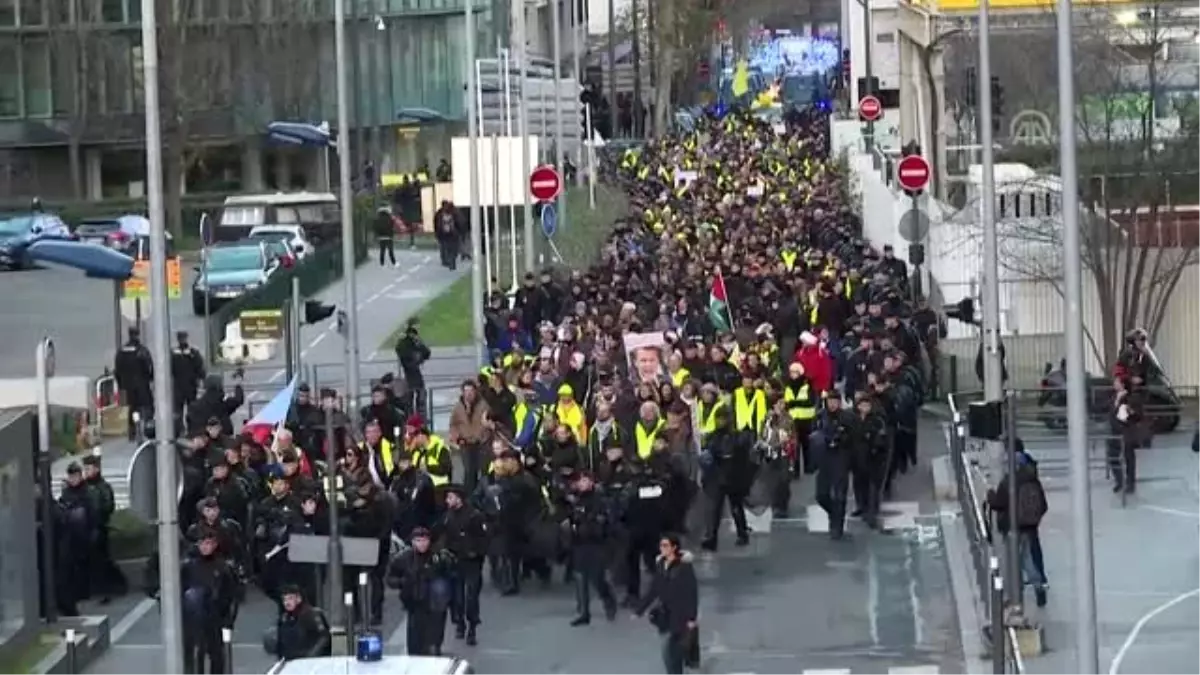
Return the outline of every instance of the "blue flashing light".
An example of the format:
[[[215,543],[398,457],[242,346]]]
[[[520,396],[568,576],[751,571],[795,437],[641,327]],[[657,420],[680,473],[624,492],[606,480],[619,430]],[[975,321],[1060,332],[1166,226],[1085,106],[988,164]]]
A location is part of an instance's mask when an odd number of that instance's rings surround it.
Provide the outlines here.
[[[372,631],[362,633],[356,636],[355,644],[356,648],[356,660],[362,662],[377,662],[382,660],[383,656],[383,644],[381,636],[377,633]]]

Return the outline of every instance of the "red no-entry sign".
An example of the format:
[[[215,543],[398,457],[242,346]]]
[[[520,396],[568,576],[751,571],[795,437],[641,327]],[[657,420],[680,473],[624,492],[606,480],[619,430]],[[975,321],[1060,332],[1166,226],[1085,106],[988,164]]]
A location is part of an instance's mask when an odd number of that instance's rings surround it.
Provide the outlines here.
[[[930,167],[927,161],[921,155],[908,155],[899,161],[896,168],[896,180],[903,189],[914,192],[926,189],[930,179]]]
[[[878,120],[882,115],[883,109],[879,99],[871,95],[866,95],[859,100],[858,111],[860,116],[864,121],[873,122]]]
[[[557,169],[550,165],[542,165],[535,168],[531,173],[529,179],[529,189],[532,196],[538,201],[547,202],[555,200],[562,192],[562,179]]]

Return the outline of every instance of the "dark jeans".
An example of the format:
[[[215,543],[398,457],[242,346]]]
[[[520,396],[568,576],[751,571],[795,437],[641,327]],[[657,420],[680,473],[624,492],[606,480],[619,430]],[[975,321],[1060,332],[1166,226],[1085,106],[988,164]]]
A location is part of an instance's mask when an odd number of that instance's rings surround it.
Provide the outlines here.
[[[1106,451],[1110,475],[1113,479],[1115,488],[1133,491],[1136,480],[1136,445],[1124,439],[1110,439],[1107,444]]]
[[[880,508],[880,499],[883,488],[883,478],[887,467],[869,463],[877,460],[873,456],[866,466],[858,467],[852,472],[853,487],[857,509],[862,512],[862,516],[865,522],[873,525],[878,516]]]
[[[389,263],[395,266],[396,262],[394,244],[394,240],[389,237],[387,238],[381,238],[378,240],[379,252],[379,264],[382,266]]]
[[[482,576],[483,560],[459,560],[457,567],[457,573],[453,581],[450,608],[451,619],[456,626],[477,626],[480,622],[480,598],[482,583]]]
[[[469,495],[474,493],[483,469],[483,457],[484,447],[478,443],[464,443],[461,449],[464,469],[463,484],[465,491]]]
[[[590,610],[591,590],[595,590],[604,604],[607,613],[615,611],[616,603],[612,590],[605,575],[605,562],[604,549],[599,546],[585,544],[576,546],[572,556],[576,598],[576,608],[578,616],[590,618]]]
[[[440,260],[442,266],[452,270],[456,269],[458,258],[457,242],[453,239],[441,238],[438,241]]]
[[[830,532],[832,537],[839,537],[844,533],[846,505],[849,479],[848,472],[843,466],[825,466],[818,472],[816,488],[816,501],[828,515]],[[838,452],[836,448],[830,452]]]
[[[711,500],[706,541],[714,545],[716,544],[725,502],[728,501],[730,514],[739,537],[748,536],[749,531],[745,516],[744,501],[744,495],[740,492],[732,492],[719,484],[710,488],[709,492]]]
[[[649,570],[653,570],[655,560],[658,554],[658,546],[659,538],[655,536],[638,536],[630,539],[625,551],[624,568],[627,595],[636,598],[641,596],[641,574],[643,566]]]
[[[813,419],[804,420],[793,419],[793,432],[797,445],[797,451],[793,460],[792,469],[792,474],[799,477],[802,465],[804,473],[813,474],[817,468],[815,459],[809,445],[809,440],[812,429]]]
[[[220,626],[211,623],[200,625],[186,621],[183,632],[184,646],[184,672],[196,674],[209,673],[216,674],[228,672],[225,660],[224,646],[221,639]],[[209,668],[205,669],[206,661]]]
[[[684,633],[668,632],[663,634],[662,651],[662,658],[664,666],[664,672],[670,675],[682,675],[685,671],[685,665],[688,635]]]
[[[442,610],[435,610],[426,608],[408,610],[407,615],[406,635],[407,641],[407,654],[414,656],[425,656],[440,655],[445,633],[446,611]]]

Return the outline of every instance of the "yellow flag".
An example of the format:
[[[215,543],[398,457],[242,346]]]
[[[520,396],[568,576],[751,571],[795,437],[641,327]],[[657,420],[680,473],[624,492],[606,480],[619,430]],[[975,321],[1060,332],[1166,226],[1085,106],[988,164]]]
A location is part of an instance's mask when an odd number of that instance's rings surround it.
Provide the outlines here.
[[[747,61],[740,61],[737,66],[731,86],[731,93],[736,97],[741,97],[749,90],[749,75]]]

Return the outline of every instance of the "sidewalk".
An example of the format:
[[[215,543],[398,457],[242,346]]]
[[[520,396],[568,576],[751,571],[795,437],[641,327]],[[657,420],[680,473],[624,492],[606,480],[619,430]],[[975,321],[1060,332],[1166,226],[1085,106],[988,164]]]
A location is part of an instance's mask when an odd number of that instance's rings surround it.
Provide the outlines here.
[[[1122,507],[1120,495],[1114,495],[1102,471],[1092,468],[1090,475],[1100,672],[1109,673],[1200,673],[1195,640],[1200,630],[1198,615],[1200,588],[1200,480],[1197,455],[1190,451],[1190,434],[1177,433],[1156,438],[1153,448],[1139,451],[1137,492]],[[1026,594],[1026,614],[1044,628],[1046,653],[1025,660],[1026,673],[1079,673],[1075,660],[1075,601],[1073,595],[1072,513],[1068,473],[1049,470],[1042,475],[1050,508],[1040,530],[1050,587],[1047,607],[1037,608],[1030,593]],[[967,545],[962,519],[953,517],[958,502],[943,502],[943,527],[960,620],[968,656],[979,649],[978,627],[989,621],[974,604],[974,574],[969,553],[954,554]],[[1067,456],[1065,435],[1059,443],[1041,439],[1028,450],[1038,459]],[[954,495],[954,479],[947,456],[934,471],[937,494]]]

